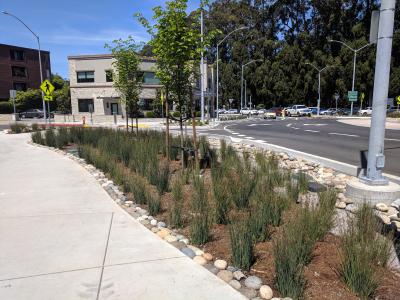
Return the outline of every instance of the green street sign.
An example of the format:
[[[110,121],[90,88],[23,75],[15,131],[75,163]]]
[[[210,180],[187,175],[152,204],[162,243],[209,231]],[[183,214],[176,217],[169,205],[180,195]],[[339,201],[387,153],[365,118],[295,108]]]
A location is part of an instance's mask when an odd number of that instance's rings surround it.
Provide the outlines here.
[[[358,98],[358,91],[348,91],[348,98],[350,102],[357,102]]]

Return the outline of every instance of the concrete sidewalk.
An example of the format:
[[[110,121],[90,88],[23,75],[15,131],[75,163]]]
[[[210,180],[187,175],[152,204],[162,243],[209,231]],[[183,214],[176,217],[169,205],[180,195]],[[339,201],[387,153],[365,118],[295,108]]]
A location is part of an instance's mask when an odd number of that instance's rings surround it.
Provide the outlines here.
[[[344,123],[350,125],[356,126],[367,127],[369,128],[371,124],[371,118],[369,117],[360,117],[358,118],[338,119],[338,122]],[[386,129],[393,130],[400,130],[400,121],[399,119],[387,118],[386,123]]]
[[[114,203],[93,177],[89,176],[85,169],[66,157],[45,149],[32,146],[26,143],[30,138],[28,134],[12,135],[0,134],[0,299],[10,300],[55,299],[175,299],[246,299],[242,295],[214,275],[185,256],[179,251],[145,228]]]

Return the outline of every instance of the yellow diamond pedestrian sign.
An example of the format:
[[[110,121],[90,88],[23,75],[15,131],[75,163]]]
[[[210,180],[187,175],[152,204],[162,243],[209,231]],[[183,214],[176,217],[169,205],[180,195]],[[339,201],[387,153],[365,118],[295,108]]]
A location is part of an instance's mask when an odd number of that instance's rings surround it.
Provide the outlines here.
[[[41,90],[48,96],[50,96],[54,90],[55,89],[54,87],[49,80],[45,79],[47,80],[44,80],[42,84],[40,86]]]
[[[397,104],[400,105],[400,96],[397,96],[396,101],[397,99]]]

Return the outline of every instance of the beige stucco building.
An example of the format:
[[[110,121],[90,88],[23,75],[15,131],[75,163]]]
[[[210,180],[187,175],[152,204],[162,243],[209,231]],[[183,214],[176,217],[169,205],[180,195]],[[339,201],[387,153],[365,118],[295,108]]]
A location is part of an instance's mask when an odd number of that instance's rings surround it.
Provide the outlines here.
[[[110,116],[114,114],[125,116],[125,112],[124,105],[121,105],[120,96],[117,90],[113,87],[112,76],[113,63],[114,59],[111,54],[103,54],[99,55],[88,55],[68,56],[71,99],[71,110],[73,115],[85,115],[91,113],[96,116]],[[161,88],[159,81],[155,76],[155,61],[153,58],[143,57],[140,66],[141,71],[144,73],[144,80],[142,90],[140,96],[140,102],[143,110],[151,110],[151,103],[156,97],[156,93],[157,89]]]

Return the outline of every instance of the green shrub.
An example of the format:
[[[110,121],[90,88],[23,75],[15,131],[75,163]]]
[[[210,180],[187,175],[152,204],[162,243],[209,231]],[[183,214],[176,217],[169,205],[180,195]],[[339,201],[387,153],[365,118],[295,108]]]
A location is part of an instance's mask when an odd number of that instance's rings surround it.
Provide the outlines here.
[[[33,123],[31,126],[31,130],[35,132],[41,130],[40,126],[36,123]]]
[[[16,123],[12,123],[10,126],[11,131],[16,134],[22,133],[26,131],[27,130],[27,126],[24,124]]]
[[[301,170],[298,174],[298,179],[297,177],[298,182],[299,192],[303,194],[308,192],[308,188],[309,182],[307,175],[303,172]]]
[[[183,183],[181,179],[175,181],[172,187],[172,194],[173,202],[170,213],[170,222],[171,226],[177,228],[181,228],[183,225],[182,213],[183,205]]]
[[[381,278],[380,270],[387,266],[390,255],[390,241],[385,237],[377,233],[382,230],[382,226],[377,220],[372,208],[365,203],[350,220],[343,236],[341,247],[341,262],[339,271],[343,280],[350,289],[354,292],[362,299],[370,299],[373,295],[379,285]]]
[[[215,205],[215,219],[216,223],[221,224],[227,224],[229,221],[229,217],[228,215],[230,208],[231,201],[230,200],[229,188],[228,187],[230,183],[228,178],[225,175],[223,167],[217,167],[213,166],[211,172],[212,170],[212,192]]]
[[[11,102],[1,101],[0,102],[0,114],[9,114],[13,113],[13,104]]]
[[[179,118],[180,116],[180,112],[178,111],[174,111],[174,113],[173,111],[171,115],[176,118]]]
[[[155,193],[151,193],[149,190],[147,196],[147,201],[149,210],[149,214],[154,216],[158,214],[160,212],[161,208],[161,202],[160,197],[159,195]]]
[[[200,111],[196,111],[195,114],[196,119],[197,118],[201,117],[201,112]]]
[[[400,112],[394,111],[396,112],[391,112],[387,114],[387,117],[394,118],[400,118]]]
[[[254,247],[253,240],[251,234],[249,234],[250,230],[250,224],[247,218],[244,220],[237,220],[233,222],[229,226],[230,242],[232,257],[232,261],[235,266],[241,269],[248,271],[250,268],[254,260],[253,247]]]
[[[67,145],[68,145],[70,139],[69,137],[69,133],[68,129],[64,127],[59,127],[58,130],[56,137],[55,135],[56,141],[56,147],[58,148],[62,148]]]
[[[155,117],[155,113],[152,111],[148,111],[147,113],[146,111],[145,117],[148,118],[154,118]]]
[[[238,209],[243,209],[248,207],[250,198],[256,183],[255,176],[253,172],[244,168],[240,168],[235,171],[231,170],[229,176],[231,184],[229,185],[230,189],[230,196],[233,201]]]

